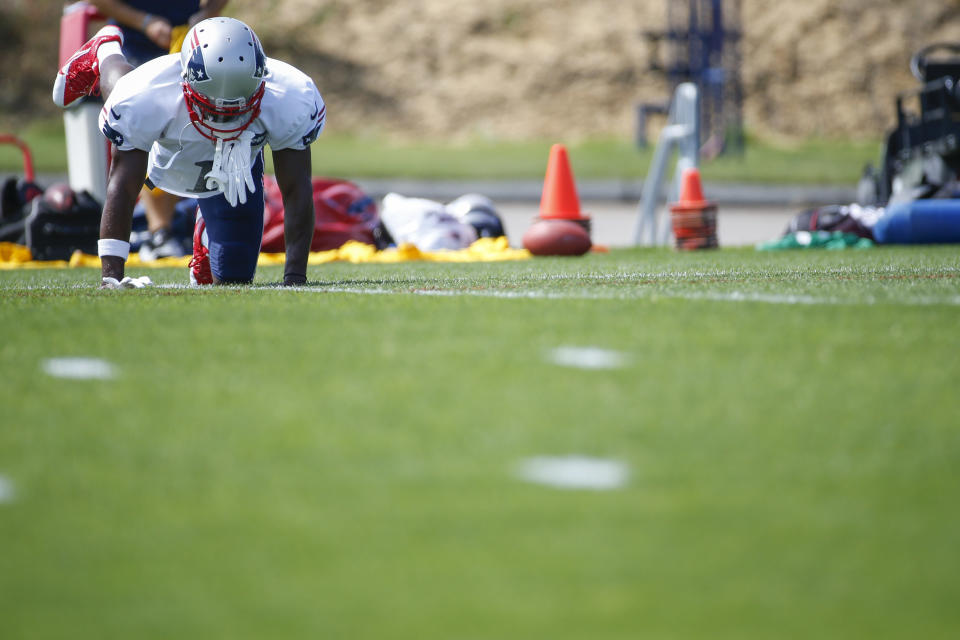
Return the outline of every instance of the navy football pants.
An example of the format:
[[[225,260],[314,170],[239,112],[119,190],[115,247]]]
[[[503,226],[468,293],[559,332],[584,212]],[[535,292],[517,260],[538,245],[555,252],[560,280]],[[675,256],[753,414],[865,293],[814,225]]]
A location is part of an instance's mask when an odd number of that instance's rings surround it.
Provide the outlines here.
[[[264,212],[263,176],[264,166],[262,152],[254,163],[252,174],[256,189],[255,193],[247,192],[246,203],[239,203],[233,208],[222,194],[198,200],[201,214],[205,220],[211,270],[216,279],[225,283],[248,283],[254,279],[263,234]]]

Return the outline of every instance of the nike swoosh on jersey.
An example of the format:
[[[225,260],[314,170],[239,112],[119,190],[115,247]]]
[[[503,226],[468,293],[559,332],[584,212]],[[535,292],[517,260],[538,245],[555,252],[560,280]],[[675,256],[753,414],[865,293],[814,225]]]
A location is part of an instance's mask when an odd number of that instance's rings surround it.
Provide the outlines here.
[[[110,113],[113,118],[117,120],[121,119],[121,116],[112,108],[110,108]]]

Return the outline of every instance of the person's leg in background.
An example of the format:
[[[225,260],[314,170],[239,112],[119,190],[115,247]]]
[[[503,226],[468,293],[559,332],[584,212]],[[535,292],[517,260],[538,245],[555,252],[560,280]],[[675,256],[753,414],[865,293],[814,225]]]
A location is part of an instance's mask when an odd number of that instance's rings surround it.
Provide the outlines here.
[[[63,108],[69,107],[82,98],[99,92],[106,101],[117,81],[134,67],[126,59],[121,50],[122,36],[120,31],[116,26],[108,25],[100,30],[76,52],[60,69],[55,80],[52,95],[54,103]]]
[[[143,205],[150,235],[148,239],[142,244],[139,250],[139,256],[141,261],[150,261],[166,257],[181,257],[186,255],[183,245],[172,233],[172,227],[176,206],[179,201],[180,197],[155,188],[144,186],[140,195],[140,201]]]

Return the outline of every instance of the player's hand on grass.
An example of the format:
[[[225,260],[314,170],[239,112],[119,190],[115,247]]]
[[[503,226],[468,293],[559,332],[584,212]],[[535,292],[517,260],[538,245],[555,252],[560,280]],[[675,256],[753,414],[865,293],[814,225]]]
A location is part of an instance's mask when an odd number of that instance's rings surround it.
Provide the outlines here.
[[[306,284],[307,280],[305,274],[285,274],[283,281],[283,286],[301,286]]]

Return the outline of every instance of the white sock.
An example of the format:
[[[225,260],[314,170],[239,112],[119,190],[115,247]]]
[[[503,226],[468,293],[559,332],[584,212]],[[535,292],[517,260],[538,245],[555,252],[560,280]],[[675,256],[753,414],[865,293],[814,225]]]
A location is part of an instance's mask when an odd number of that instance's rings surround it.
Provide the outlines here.
[[[106,58],[112,55],[123,55],[120,43],[114,41],[107,42],[100,45],[97,51],[97,56],[98,62],[102,64]]]
[[[119,28],[113,25],[107,25],[98,31],[96,36],[111,35],[115,34],[121,37],[121,42],[112,41],[101,44],[98,48],[97,53],[98,62],[102,64],[107,57],[114,55],[123,55],[121,46],[122,40],[122,33]]]

